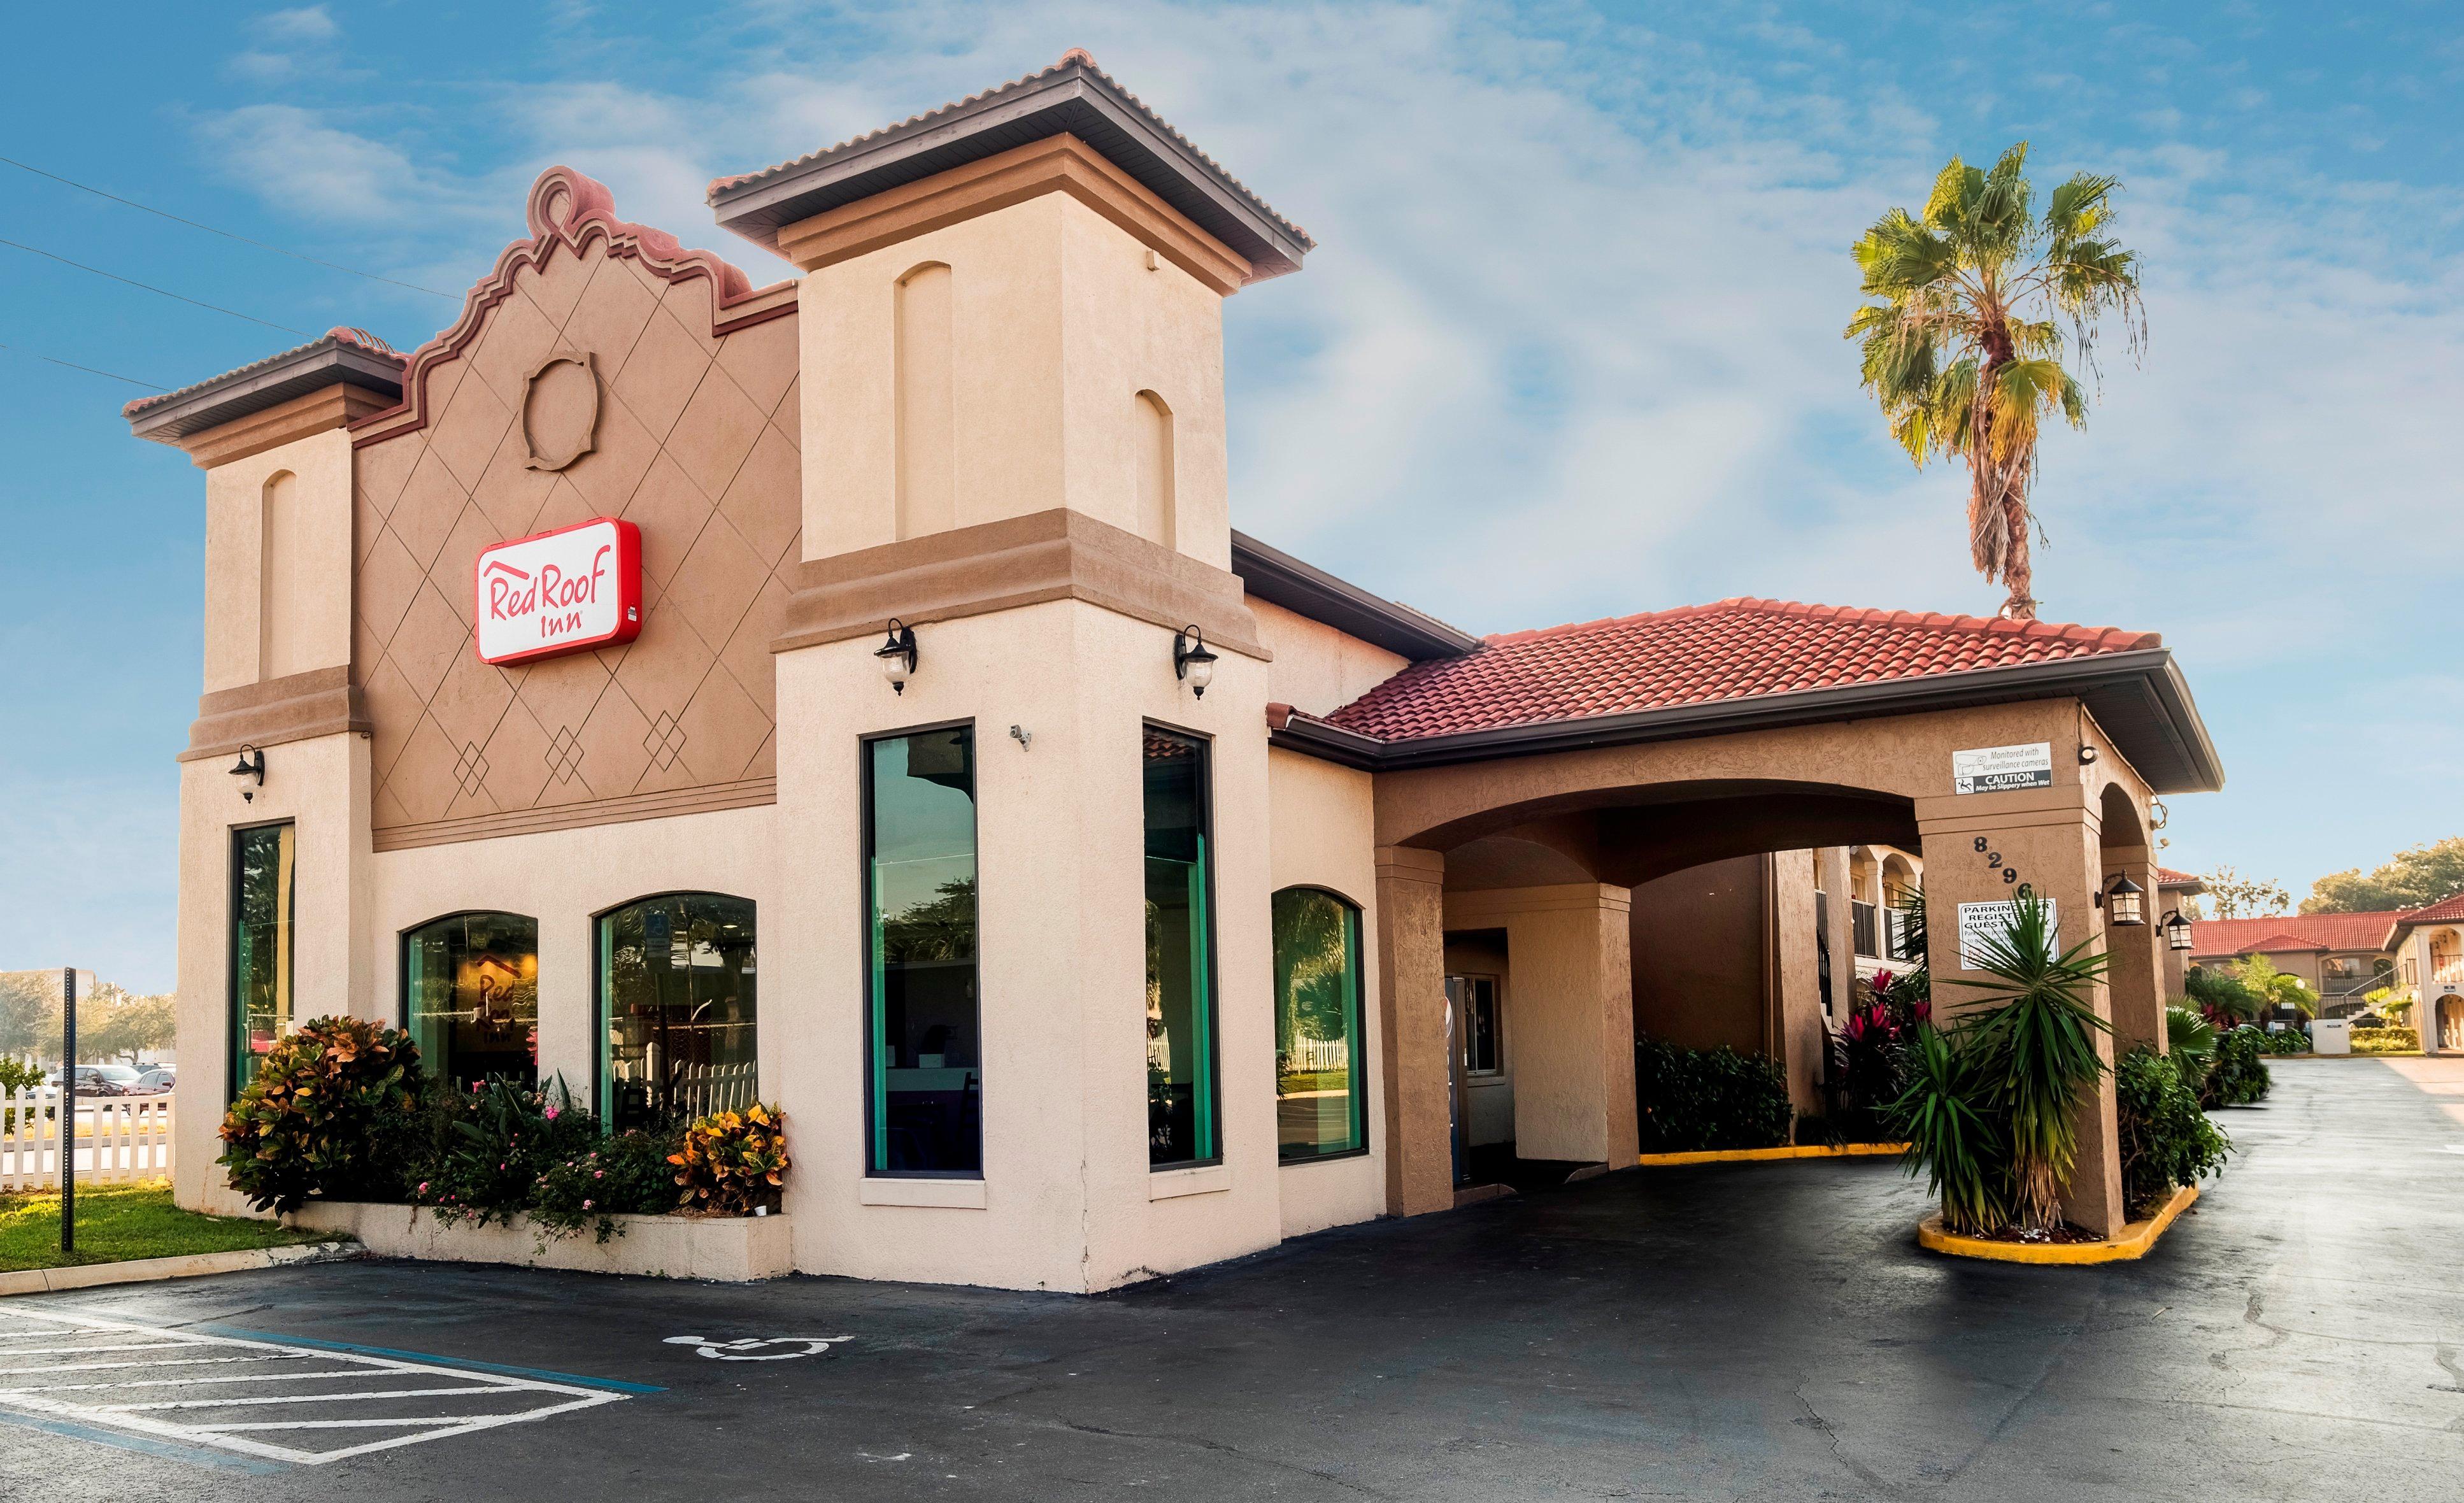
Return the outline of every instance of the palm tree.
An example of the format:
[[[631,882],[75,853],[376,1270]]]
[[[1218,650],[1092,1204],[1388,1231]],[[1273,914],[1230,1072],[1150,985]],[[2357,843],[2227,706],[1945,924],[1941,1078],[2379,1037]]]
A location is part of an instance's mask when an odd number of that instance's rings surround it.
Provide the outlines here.
[[[1988,581],[2006,584],[2005,618],[2034,620],[2030,493],[2035,476],[2040,420],[2057,409],[2074,428],[2084,425],[2088,393],[2063,363],[2071,354],[2094,377],[2096,334],[2107,312],[2120,316],[2134,356],[2145,338],[2136,255],[2103,235],[2120,184],[2112,177],[2081,173],[2056,188],[2041,218],[2035,213],[2023,141],[1985,172],[1954,157],[1939,175],[1920,218],[1895,207],[1853,247],[1869,302],[1851,320],[1844,337],[1862,341],[1861,383],[1878,399],[1894,436],[1921,468],[1934,454],[1965,459],[1970,474],[1968,514],[1973,564]]]

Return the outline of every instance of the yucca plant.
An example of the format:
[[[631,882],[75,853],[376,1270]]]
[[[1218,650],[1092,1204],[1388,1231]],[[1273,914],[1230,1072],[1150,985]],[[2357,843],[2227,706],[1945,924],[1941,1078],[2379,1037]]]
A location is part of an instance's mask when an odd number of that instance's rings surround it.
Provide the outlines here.
[[[2097,1050],[2097,1034],[2112,1032],[2087,998],[2109,965],[2107,954],[2090,951],[2090,940],[2055,954],[2056,930],[2050,906],[2023,893],[2005,932],[1982,939],[1979,969],[1992,980],[1955,984],[1994,994],[1996,1005],[1968,1013],[1955,1026],[1963,1050],[1976,1052],[1978,1067],[1987,1072],[2009,1136],[2012,1221],[2022,1229],[2050,1231],[2061,1223],[2061,1195],[2075,1169],[2078,1146],[2077,1110],[2081,1095],[2107,1068]]]
[[[1975,1235],[1999,1229],[2010,1221],[2008,1142],[1998,1127],[1994,1103],[1999,1075],[1990,1053],[1929,1025],[1917,1027],[1903,1056],[1909,1083],[1890,1110],[1898,1132],[1909,1144],[1905,1164],[1908,1174],[1926,1172],[1929,1191],[1940,1202],[1946,1230]]]

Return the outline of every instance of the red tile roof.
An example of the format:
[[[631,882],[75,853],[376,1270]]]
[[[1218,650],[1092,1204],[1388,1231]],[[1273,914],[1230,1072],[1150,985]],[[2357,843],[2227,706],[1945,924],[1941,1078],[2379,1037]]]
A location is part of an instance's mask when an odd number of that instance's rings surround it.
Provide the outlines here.
[[[1717,603],[1487,637],[1478,651],[1460,657],[1417,663],[1327,718],[1336,726],[1387,740],[1401,740],[1889,680],[1908,679],[2161,647],[2158,633],[2057,624],[1733,598]]]
[[[2155,870],[2160,886],[2188,886],[2200,883],[2204,880],[2196,874],[2159,866]]]
[[[2211,918],[2193,922],[2193,958],[2302,951],[2369,951],[2382,949],[2391,924],[2406,916],[2402,910],[2316,915],[2280,915],[2243,918]]]

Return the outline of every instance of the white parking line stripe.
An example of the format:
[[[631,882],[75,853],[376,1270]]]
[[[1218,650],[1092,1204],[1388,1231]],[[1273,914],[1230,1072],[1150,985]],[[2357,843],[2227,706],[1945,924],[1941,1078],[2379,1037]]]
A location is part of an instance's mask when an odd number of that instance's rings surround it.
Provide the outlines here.
[[[539,1420],[631,1397],[624,1391],[538,1378],[461,1369],[447,1363],[344,1351],[307,1349],[269,1340],[191,1333],[112,1319],[80,1310],[59,1316],[0,1309],[0,1319],[43,1320],[55,1328],[26,1335],[56,1338],[69,1334],[117,1334],[167,1338],[165,1347],[220,1349],[236,1355],[116,1362],[58,1362],[0,1367],[0,1378],[110,1369],[146,1369],[314,1361],[319,1369],[135,1378],[92,1383],[11,1385],[0,1381],[0,1406],[229,1450],[271,1460],[316,1465],[402,1446]],[[160,1411],[278,1403],[384,1403],[415,1396],[462,1398],[483,1393],[501,1398],[550,1400],[538,1407],[477,1415],[437,1415],[194,1425],[162,1416]],[[335,1392],[221,1396],[125,1404],[93,1404],[50,1395],[122,1388],[340,1380],[367,1376],[455,1381],[451,1388],[341,1389]],[[302,1448],[239,1432],[398,1430],[407,1432],[329,1449]],[[0,1354],[42,1355],[41,1349],[0,1348]],[[80,1356],[95,1348],[58,1349],[60,1355]]]
[[[179,1340],[115,1345],[36,1348],[11,1348],[1,1354],[10,1357],[44,1355],[87,1355],[99,1352],[131,1351],[183,1347],[200,1344],[193,1340]]]
[[[455,1388],[424,1388],[322,1394],[266,1396],[243,1396],[198,1400],[163,1401],[98,1406],[96,1412],[115,1413],[212,1407],[237,1407],[262,1404],[324,1403],[430,1396],[460,1397],[527,1391],[516,1387],[489,1385]]]
[[[143,1368],[156,1368],[214,1363],[237,1363],[280,1360],[295,1360],[322,1354],[297,1353],[273,1353],[265,1355],[109,1362],[48,1364],[25,1367],[0,1367],[0,1376],[77,1371]],[[11,1391],[0,1387],[0,1392]]]

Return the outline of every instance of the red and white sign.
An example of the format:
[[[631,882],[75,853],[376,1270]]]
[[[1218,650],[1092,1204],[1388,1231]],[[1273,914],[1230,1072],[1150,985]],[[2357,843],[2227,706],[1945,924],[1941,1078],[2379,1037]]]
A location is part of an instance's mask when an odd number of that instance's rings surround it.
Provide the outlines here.
[[[485,662],[502,666],[633,640],[639,631],[641,612],[640,529],[624,519],[603,518],[490,547],[477,555],[475,582],[477,655]]]

